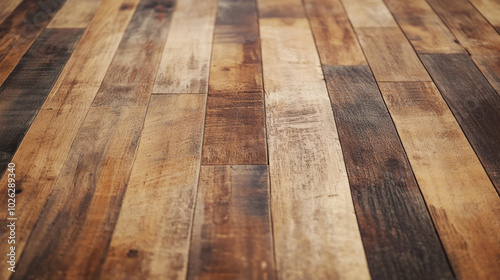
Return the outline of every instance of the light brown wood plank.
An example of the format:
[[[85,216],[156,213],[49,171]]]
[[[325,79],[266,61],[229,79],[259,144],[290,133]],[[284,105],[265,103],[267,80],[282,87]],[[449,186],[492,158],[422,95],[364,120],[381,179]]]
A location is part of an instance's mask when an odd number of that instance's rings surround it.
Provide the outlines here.
[[[458,279],[493,279],[500,275],[500,256],[499,252],[500,236],[500,199],[482,166],[452,114],[433,83],[407,82],[409,83],[380,83],[382,92],[398,131],[412,167],[452,266]]]
[[[421,63],[412,47],[402,32],[398,27],[382,27],[378,28],[357,28],[356,30],[362,47],[375,76],[378,81],[431,81],[431,79]]]
[[[340,0],[331,0],[327,1],[321,0],[306,0],[304,3],[307,16],[309,20],[322,65],[363,65],[367,63],[352,27],[347,16]]]
[[[193,215],[201,156],[201,148],[206,97],[202,95],[179,94],[181,95],[152,95],[136,158],[119,217],[111,242],[100,278],[105,279],[115,278],[120,279],[184,279],[187,269],[188,255],[192,216]]]
[[[279,17],[288,18],[305,18],[304,8],[301,0],[257,0],[258,4],[259,16],[261,18],[275,18]]]
[[[276,279],[275,273],[271,226],[270,222],[267,165],[236,166],[202,166],[193,226],[193,233],[190,251],[189,266],[187,279]]]
[[[118,214],[131,169],[146,111],[146,106],[139,107],[105,108],[91,108],[85,121],[78,133],[59,177],[55,182],[53,191],[47,199],[46,204],[27,242],[12,279],[51,279],[55,278],[68,279],[95,279],[99,273],[102,263]]]
[[[48,25],[47,28],[86,28],[92,19],[99,7],[103,0],[67,0],[63,6],[58,12]]]
[[[24,192],[16,198],[18,226],[16,233],[18,240],[16,248],[18,254],[21,254],[26,241],[50,193],[68,155],[71,145],[97,91],[104,77],[108,66],[117,48],[138,1],[124,0],[125,1],[105,0],[77,45],[59,79],[25,137],[13,159],[17,166],[16,172],[17,186]],[[7,177],[5,175],[0,182],[0,188],[6,188]],[[1,270],[2,277],[8,278],[8,270]],[[7,251],[8,243],[1,243],[0,248]],[[6,212],[1,212],[0,220],[6,220]],[[119,9],[126,3],[126,9]],[[7,194],[6,190],[0,193]]]
[[[213,35],[218,0],[179,0],[176,6],[173,16],[169,34],[163,53],[153,90],[154,93],[208,93],[208,86],[209,68],[211,55]]]
[[[385,2],[393,14],[398,23],[410,41],[417,53],[464,53],[465,51],[450,31],[428,4],[425,0],[385,0]]]
[[[352,23],[355,28],[362,27],[396,27],[398,26],[389,10],[385,5],[382,0],[342,0],[342,1]]]
[[[500,1],[496,0],[469,0],[489,22],[500,34]]]
[[[350,190],[335,123],[313,38],[306,19],[260,19],[260,26],[262,42],[264,77],[266,92],[266,112],[269,147],[272,209],[275,249],[279,279],[369,279],[369,274],[353,206]]]
[[[2,23],[10,14],[22,1],[23,0],[2,0],[4,1],[0,1],[0,23]]]

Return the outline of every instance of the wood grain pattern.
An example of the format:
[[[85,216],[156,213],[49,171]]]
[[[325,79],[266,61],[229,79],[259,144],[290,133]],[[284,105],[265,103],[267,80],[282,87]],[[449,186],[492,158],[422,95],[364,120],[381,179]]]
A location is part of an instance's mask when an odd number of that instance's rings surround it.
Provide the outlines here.
[[[306,19],[260,19],[266,99],[267,130],[269,146],[271,189],[275,250],[279,279],[369,279],[369,274],[356,219],[340,145],[326,87],[324,83],[319,60],[314,44],[313,38]]]
[[[187,268],[191,225],[195,202],[201,156],[201,148],[206,96],[182,94],[180,95],[164,95],[152,96],[135,161],[117,224],[110,245],[100,279],[171,279],[185,279]]]
[[[305,18],[304,8],[301,0],[258,0],[258,9],[260,18],[280,18],[278,17],[287,18]]]
[[[211,65],[203,154],[203,164],[267,164],[264,112],[264,101],[262,85],[262,73],[258,26],[255,1],[251,0],[232,1],[220,0],[215,29],[215,33]]]
[[[23,140],[13,159],[16,165],[24,167],[16,170],[17,187],[23,191],[16,199],[18,227],[15,234],[18,238],[16,247],[17,253],[21,254],[29,234],[34,226],[47,198],[52,191],[54,184],[60,173],[73,141],[87,113],[91,103],[105,75],[107,69],[123,35],[127,24],[132,16],[137,2],[109,0],[105,0],[79,42],[43,106]],[[1,196],[5,201],[7,176],[4,176],[0,182]],[[6,280],[10,272],[5,269],[0,272]],[[1,211],[0,219],[5,221],[7,212]],[[7,250],[8,243],[0,243],[0,249]],[[124,3],[128,4],[126,9],[120,9]]]
[[[437,89],[432,83],[418,82],[403,82],[399,83],[383,83],[379,84],[408,156],[411,165],[449,259],[458,279],[493,279],[500,274],[498,247],[500,240],[500,199],[487,175]]]
[[[200,182],[193,225],[193,233],[190,251],[189,268],[187,279],[275,279],[275,275],[269,206],[267,165],[254,165],[252,166],[205,166],[201,167]]]
[[[367,63],[362,51],[358,43],[357,38],[351,26],[340,0],[332,0],[328,1],[320,0],[306,0],[304,3],[305,8],[321,61],[322,65],[362,65]]]
[[[500,192],[500,130],[498,129],[500,122],[500,98],[481,73],[475,66],[468,55],[436,55],[422,55],[421,57],[424,64],[433,78],[440,91],[478,156],[498,191]]]
[[[382,0],[342,0],[342,1],[352,23],[355,28],[364,27],[398,27],[391,13],[385,5]]]
[[[51,279],[55,278],[68,279],[97,279],[119,212],[125,188],[130,175],[133,160],[146,112],[146,107],[123,107],[121,108],[91,108],[85,121],[78,133],[59,177],[54,184],[54,190],[48,198],[45,206],[28,240],[15,272],[11,279]]]
[[[66,0],[65,4],[62,7],[57,13],[47,26],[47,28],[86,28],[92,19],[103,0],[87,0],[83,1],[79,0]]]
[[[343,152],[357,216],[372,279],[454,279],[453,274],[450,268],[419,189],[391,118],[368,66],[324,66],[324,71]]]
[[[0,2],[0,23],[2,23],[10,14],[22,1],[23,0],[5,0]]]
[[[175,4],[175,0],[142,0],[139,4],[129,24],[122,40],[100,88],[91,106],[145,106],[148,104],[154,82],[154,78],[161,59],[161,55],[167,38],[172,11]]]
[[[23,0],[0,25],[0,86],[5,81],[25,53],[43,30],[54,15],[60,8],[66,0]]]
[[[463,0],[427,0],[430,4],[454,34],[463,46],[466,47],[472,58],[481,71],[485,76],[496,91],[500,94],[500,35],[490,24],[474,7],[469,1]]]
[[[217,6],[217,0],[184,0],[177,3],[173,16],[169,34],[163,53],[153,90],[154,93],[208,93],[208,83],[213,36]]]
[[[470,0],[470,1],[489,22],[497,31],[499,34],[500,32],[500,1],[496,0]]]
[[[432,81],[422,65],[410,44],[405,37],[399,28],[393,27],[383,27],[381,28],[360,28],[356,29],[362,47],[375,76],[378,81]]]
[[[385,2],[393,14],[399,25],[406,35],[415,49],[417,53],[464,53],[465,51],[450,31],[428,4],[425,0],[385,0]]]
[[[46,29],[39,37],[20,61],[9,77],[0,88],[0,174],[3,174],[6,168],[42,105],[72,52],[75,45],[84,31],[77,29],[56,30]]]

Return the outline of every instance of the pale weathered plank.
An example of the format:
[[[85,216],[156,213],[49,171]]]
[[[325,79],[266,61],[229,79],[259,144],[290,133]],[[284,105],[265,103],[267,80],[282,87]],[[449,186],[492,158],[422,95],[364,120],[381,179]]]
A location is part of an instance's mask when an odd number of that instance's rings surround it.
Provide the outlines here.
[[[67,157],[73,141],[87,113],[91,103],[105,75],[108,66],[117,48],[138,1],[129,1],[105,0],[77,45],[59,79],[25,137],[12,161],[19,167],[16,171],[17,187],[23,191],[16,199],[18,223],[16,249],[18,254],[21,254],[26,241],[50,193]],[[7,176],[1,179],[0,189],[4,190],[7,186]],[[8,246],[6,242],[0,244],[0,248],[5,251]],[[1,270],[2,277],[7,278],[9,271]],[[5,221],[7,212],[2,211],[0,219]],[[1,191],[1,197],[6,201],[6,191]],[[127,9],[120,9],[124,3],[128,4]]]
[[[261,18],[275,18],[279,17],[286,18],[305,18],[304,8],[303,8],[301,0],[257,0],[258,4],[259,16]]]
[[[50,22],[46,28],[86,28],[98,9],[103,0],[67,0],[66,2]]]
[[[500,257],[499,253],[500,235],[500,198],[482,166],[452,114],[433,83],[425,82],[402,82],[400,83],[379,83],[387,105],[397,128],[411,165],[429,209],[440,237],[455,273],[459,279],[495,279],[500,273]]]
[[[342,0],[342,1],[352,23],[355,28],[364,27],[398,27],[391,13],[383,2],[382,0]]]
[[[269,146],[272,210],[276,259],[279,279],[369,279],[369,274],[354,210],[346,172],[332,111],[310,28],[306,19],[260,19],[262,43],[267,123]]]
[[[217,8],[217,0],[179,0],[176,6],[173,16],[169,34],[163,53],[153,90],[153,93],[207,93],[208,87],[209,67],[212,47],[213,33]]]
[[[201,149],[206,97],[202,95],[180,94],[182,95],[154,95],[151,99],[134,165],[117,224],[114,232],[100,279],[111,279],[115,277],[119,279],[184,279],[186,275],[192,216],[193,215],[201,156]]]
[[[232,166],[223,165],[219,166],[202,166],[194,219],[192,240],[190,250],[189,267],[187,279],[251,279],[258,280],[276,279],[275,273],[271,226],[270,221],[268,177],[267,166],[263,165],[238,165]]]

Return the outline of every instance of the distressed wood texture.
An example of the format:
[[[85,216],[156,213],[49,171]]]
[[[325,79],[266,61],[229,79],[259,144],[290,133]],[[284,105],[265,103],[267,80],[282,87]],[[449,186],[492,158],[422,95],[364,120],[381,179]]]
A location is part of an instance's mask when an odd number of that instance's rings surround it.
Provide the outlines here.
[[[120,208],[125,188],[129,177],[133,159],[145,115],[145,107],[133,107],[111,108],[91,108],[91,109],[73,144],[60,176],[54,183],[54,190],[48,198],[41,214],[28,240],[15,272],[10,279],[95,279],[99,273]]]
[[[157,70],[161,59],[161,55],[167,38],[173,7],[175,7],[175,0],[142,0],[137,8],[135,13],[128,26],[124,36],[108,70],[104,80],[91,106],[107,106],[111,107],[122,106],[146,106],[149,102]]]
[[[0,88],[0,174],[3,174],[26,133],[54,84],[72,52],[75,45],[84,31],[78,29],[56,30],[46,29],[39,37],[20,61],[9,77]]]
[[[440,91],[478,156],[498,191],[500,192],[500,98],[481,73],[475,66],[468,55],[450,55],[435,54],[431,55],[422,55],[421,57],[424,64],[433,78]]]
[[[496,0],[470,0],[470,1],[489,22],[496,30],[499,34],[500,32],[500,1]]]
[[[366,60],[360,47],[354,32],[340,0],[331,0],[327,1],[321,0],[306,0],[304,2],[306,11],[321,61],[322,65],[360,65],[367,64]]]
[[[260,19],[266,99],[267,131],[269,144],[271,196],[275,249],[279,279],[369,279],[368,269],[355,214],[340,145],[326,87],[324,82],[318,55],[315,50],[314,41],[306,19],[276,19]]]
[[[13,159],[17,166],[24,166],[16,170],[17,188],[23,191],[16,198],[16,213],[17,217],[16,244],[17,254],[21,254],[27,239],[36,222],[59,175],[67,157],[72,143],[87,113],[91,103],[101,83],[126,27],[134,11],[136,2],[109,0],[105,0],[79,42],[43,106],[23,140]],[[4,176],[0,182],[1,193],[0,197],[6,201],[7,176]],[[3,278],[7,279],[10,272],[5,269],[0,272]],[[7,211],[1,211],[0,216],[1,220],[5,222]],[[0,249],[7,250],[8,244],[2,241]],[[124,3],[129,3],[125,9],[120,9]],[[6,232],[2,231],[1,238],[5,236]]]
[[[383,0],[340,0],[342,1],[349,16],[349,18],[355,28],[366,27],[398,27],[397,23],[394,20],[393,16],[384,3]]]
[[[206,96],[200,95],[178,94],[180,95],[164,95],[152,96],[139,146],[118,221],[110,245],[100,279],[173,279],[182,279],[186,277],[190,236],[201,157],[201,149]]]
[[[240,0],[236,1],[220,0],[216,24],[210,74],[209,90],[203,152],[203,164],[267,164],[267,156],[265,135],[264,102],[262,83],[262,73],[258,26],[255,2],[254,0]]]
[[[385,0],[385,2],[393,14],[399,25],[406,35],[415,49],[417,53],[462,53],[466,52],[446,26],[428,4],[425,0]]]
[[[379,84],[408,156],[411,165],[451,264],[458,279],[493,279],[500,275],[500,258],[498,247],[500,240],[500,198],[459,126],[435,86],[428,82],[403,82],[399,83],[383,83]]]
[[[190,251],[189,268],[187,279],[275,279],[275,274],[269,206],[267,166],[263,165],[243,166],[205,166],[201,168],[200,180],[193,226],[193,233]]]
[[[474,7],[468,0],[427,0],[448,27],[454,34],[463,46],[467,49],[475,63],[488,80],[495,90],[500,94],[500,35],[490,24]]]
[[[348,174],[361,233],[371,274],[374,279],[454,279],[453,275],[411,169],[391,118],[368,66],[323,66],[336,121]]]
[[[260,18],[305,18],[305,14],[303,6],[301,0],[257,0],[258,4],[258,10]]]
[[[25,0],[20,3],[4,21],[0,25],[0,86],[5,81],[20,60],[46,26],[50,20],[63,4],[67,0]]]
[[[65,4],[61,8],[50,22],[46,28],[86,28],[92,19],[99,7],[103,0],[87,0],[83,1],[79,0],[66,0]]]
[[[4,0],[0,2],[0,23],[2,23],[10,14],[22,1],[23,0]]]
[[[164,49],[153,91],[155,93],[207,93],[211,53],[215,20],[217,8],[217,0],[180,0],[177,4],[173,16],[169,34],[166,45]]]

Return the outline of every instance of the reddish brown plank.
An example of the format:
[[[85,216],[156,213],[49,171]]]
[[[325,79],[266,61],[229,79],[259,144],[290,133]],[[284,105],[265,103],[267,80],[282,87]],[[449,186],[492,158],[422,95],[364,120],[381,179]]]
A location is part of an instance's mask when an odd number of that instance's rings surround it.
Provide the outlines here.
[[[469,56],[457,54],[452,55],[436,54],[428,55],[421,55],[422,61],[433,78],[436,84],[478,156],[498,191],[500,192],[500,98],[471,60]]]
[[[202,166],[201,171],[197,202],[193,226],[193,233],[190,251],[189,267],[187,279],[275,279],[275,274],[269,204],[269,195],[267,166],[258,165],[254,166]]]
[[[391,118],[368,66],[323,66],[341,144],[361,234],[372,279],[453,279],[453,275],[419,189]]]

